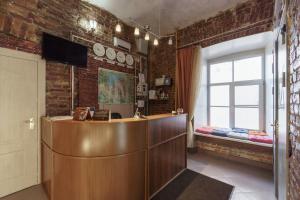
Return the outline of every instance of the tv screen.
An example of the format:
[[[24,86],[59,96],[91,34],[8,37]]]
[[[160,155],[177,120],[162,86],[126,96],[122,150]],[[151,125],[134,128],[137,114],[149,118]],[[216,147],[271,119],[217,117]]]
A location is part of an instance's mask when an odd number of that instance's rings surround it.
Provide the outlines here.
[[[73,65],[80,67],[86,67],[87,65],[87,57],[88,49],[87,47],[58,37],[45,33],[43,33],[42,51],[42,55],[46,60],[55,61],[68,64]]]

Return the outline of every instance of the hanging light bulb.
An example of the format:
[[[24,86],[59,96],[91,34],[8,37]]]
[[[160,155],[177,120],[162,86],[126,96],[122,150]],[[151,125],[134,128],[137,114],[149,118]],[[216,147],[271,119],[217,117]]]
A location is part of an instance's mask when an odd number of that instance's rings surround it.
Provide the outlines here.
[[[135,36],[139,36],[140,35],[140,31],[138,27],[135,27],[134,34]]]
[[[148,41],[150,40],[150,36],[148,32],[146,32],[145,36],[145,40]]]
[[[158,40],[159,39],[155,38],[153,44],[155,46],[159,45],[158,44]]]
[[[173,45],[173,41],[171,36],[168,41],[168,45]]]
[[[90,20],[89,23],[89,28],[92,32],[96,30],[95,29],[97,28],[97,22],[94,20]]]
[[[115,28],[116,32],[121,32],[122,30],[121,29],[121,25],[118,23],[120,22],[118,22]]]

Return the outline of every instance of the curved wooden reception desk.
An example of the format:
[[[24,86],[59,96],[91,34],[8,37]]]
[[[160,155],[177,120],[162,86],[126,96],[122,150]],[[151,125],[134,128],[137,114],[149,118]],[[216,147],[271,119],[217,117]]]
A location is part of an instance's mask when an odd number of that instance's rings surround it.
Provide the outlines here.
[[[49,118],[42,118],[42,182],[50,200],[140,200],[147,199],[182,170],[186,167],[186,139],[185,135],[186,129],[186,115],[163,115],[159,116],[151,116],[147,119],[126,119],[112,120],[108,122],[94,121],[52,120]],[[161,165],[155,161],[155,159],[162,160],[165,152],[166,160],[174,153],[172,160],[174,167]],[[183,121],[181,130],[180,128],[181,133],[176,134],[173,130],[178,130],[178,120]],[[175,144],[179,144],[181,147],[174,151]],[[164,171],[169,169],[173,170],[163,175]],[[181,141],[177,140],[181,137],[183,137]],[[157,155],[160,149],[161,155]],[[152,175],[155,179],[150,179]],[[171,146],[167,147],[168,142]],[[164,163],[171,163],[167,161]]]

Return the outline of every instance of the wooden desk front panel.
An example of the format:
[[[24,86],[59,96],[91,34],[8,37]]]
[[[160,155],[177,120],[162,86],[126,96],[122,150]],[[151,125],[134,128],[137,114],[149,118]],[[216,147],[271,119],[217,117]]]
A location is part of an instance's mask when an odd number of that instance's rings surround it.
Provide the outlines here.
[[[116,123],[110,122],[105,123],[89,121],[85,122],[67,121],[57,121],[53,122],[52,131],[52,149],[56,152],[65,155],[81,157],[92,157],[113,156],[131,153],[146,148],[146,121],[117,122]]]
[[[146,150],[140,151],[125,155],[109,157],[105,157],[85,158],[66,156],[51,151],[46,145],[42,145],[44,156],[43,160],[44,166],[42,174],[43,174],[43,184],[48,194],[49,200],[142,200],[146,198],[146,187],[145,166]]]
[[[177,115],[169,117],[153,120],[149,120],[148,123],[148,147],[149,147],[153,146],[177,136],[183,133],[186,133],[187,117],[186,113],[181,115]]]
[[[187,114],[182,114],[184,115],[179,115],[160,119],[150,120],[148,122],[148,166],[149,164],[148,173],[148,187],[149,197],[153,196],[157,192],[161,189],[171,180],[183,170],[186,168],[186,142],[187,120]]]
[[[183,135],[162,145],[156,147],[149,150],[149,196],[151,196],[160,189],[173,178],[184,169],[186,168],[186,135]]]

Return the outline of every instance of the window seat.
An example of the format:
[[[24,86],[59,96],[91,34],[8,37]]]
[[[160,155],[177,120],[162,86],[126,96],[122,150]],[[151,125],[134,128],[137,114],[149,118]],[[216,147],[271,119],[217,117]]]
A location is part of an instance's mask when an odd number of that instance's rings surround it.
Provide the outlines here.
[[[215,136],[215,135],[199,133],[198,132],[194,132],[194,135],[203,137],[212,138],[223,140],[230,141],[234,142],[247,144],[260,146],[265,147],[273,148],[273,144],[269,144],[265,143],[255,142],[248,140],[237,139],[228,137]]]

